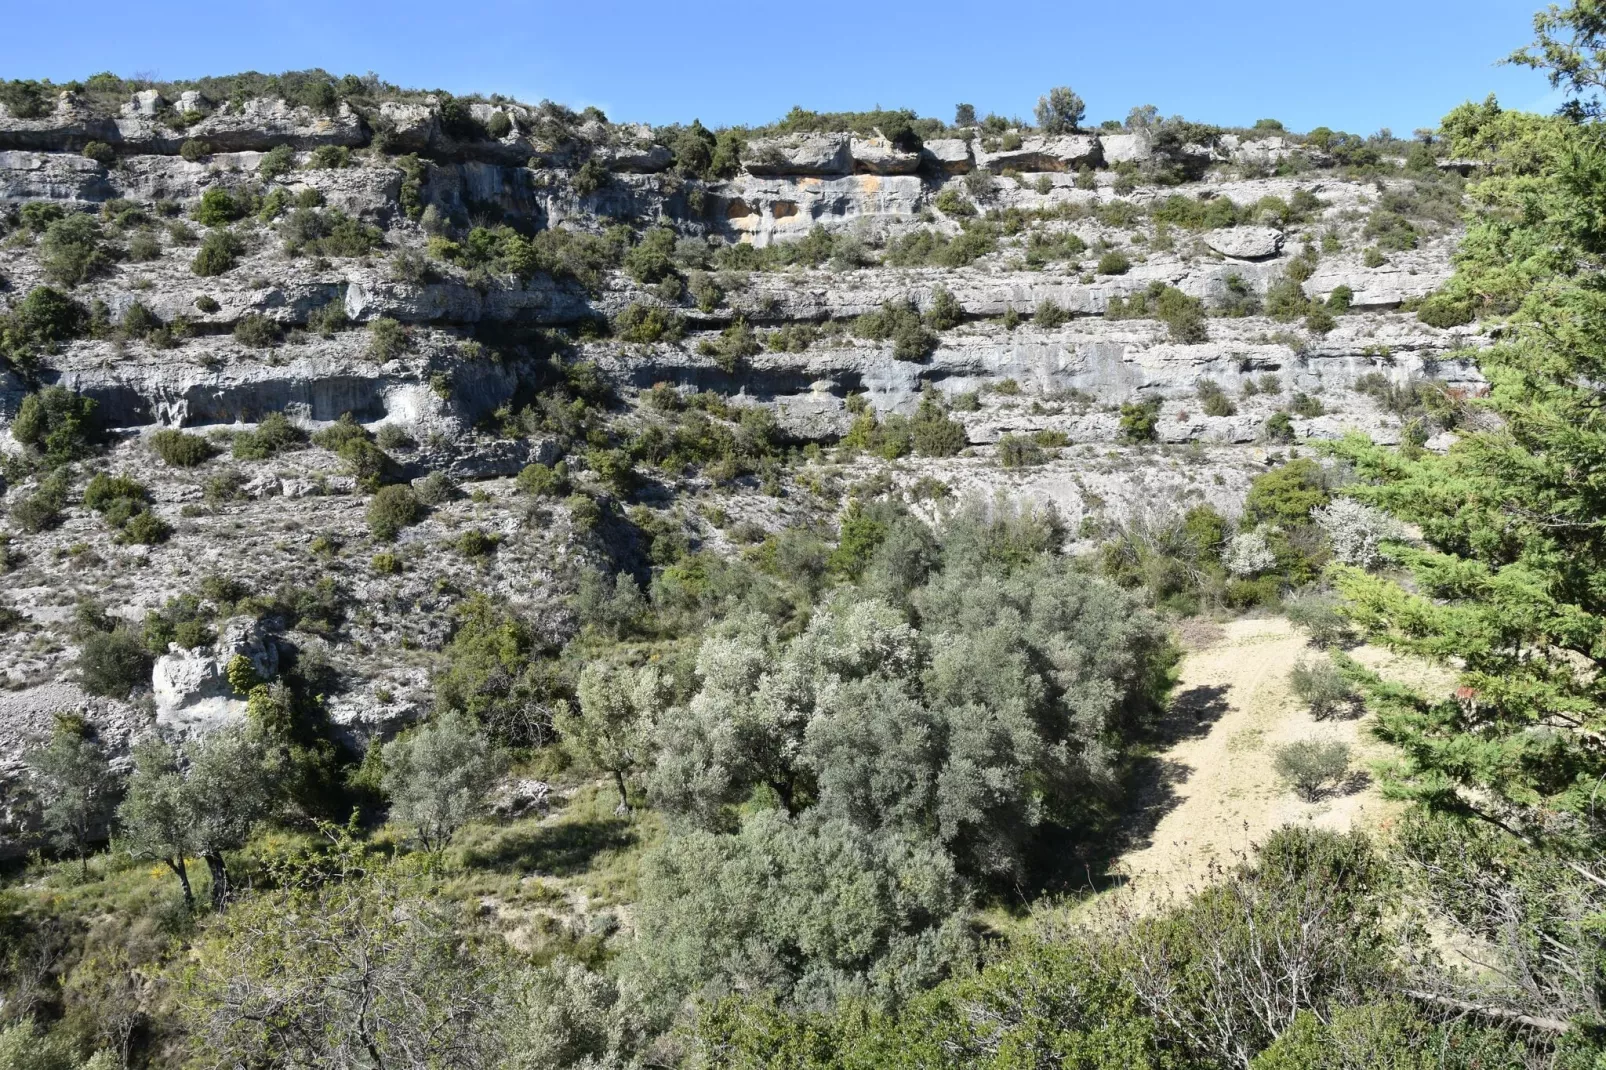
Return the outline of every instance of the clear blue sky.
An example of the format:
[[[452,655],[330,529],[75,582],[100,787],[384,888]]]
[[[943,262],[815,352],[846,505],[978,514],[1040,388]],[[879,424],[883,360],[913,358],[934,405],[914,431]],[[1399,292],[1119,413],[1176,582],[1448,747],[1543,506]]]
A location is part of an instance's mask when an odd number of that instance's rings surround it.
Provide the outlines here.
[[[229,0],[186,5],[12,0],[0,22],[0,77],[66,80],[103,70],[173,79],[254,69],[269,72],[319,66],[338,74],[374,71],[396,84],[600,106],[614,119],[662,123],[700,118],[710,126],[769,121],[797,103],[817,111],[902,106],[949,120],[959,100],[986,111],[1028,116],[1039,93],[1069,83],[1087,100],[1089,119],[1122,118],[1133,105],[1148,103],[1198,121],[1240,125],[1271,116],[1300,131],[1320,124],[1364,134],[1387,125],[1399,135],[1432,124],[1459,102],[1496,92],[1507,107],[1553,108],[1543,77],[1494,62],[1531,38],[1531,13],[1543,0],[1112,0],[1002,3],[908,2],[715,3],[615,0],[582,2]]]

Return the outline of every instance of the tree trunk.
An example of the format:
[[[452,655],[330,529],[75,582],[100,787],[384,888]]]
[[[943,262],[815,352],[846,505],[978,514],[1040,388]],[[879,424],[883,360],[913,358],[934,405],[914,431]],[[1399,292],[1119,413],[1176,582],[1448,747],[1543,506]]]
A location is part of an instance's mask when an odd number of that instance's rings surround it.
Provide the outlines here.
[[[211,877],[211,899],[214,911],[220,912],[225,908],[230,892],[227,870],[221,852],[210,852],[204,855]]]
[[[630,809],[626,784],[622,770],[616,769],[612,771],[620,801],[616,813],[621,814],[628,813]]]
[[[189,910],[193,911],[195,903],[191,886],[188,878],[186,864],[181,856],[176,859],[169,858],[165,860],[180,881],[186,906]]]

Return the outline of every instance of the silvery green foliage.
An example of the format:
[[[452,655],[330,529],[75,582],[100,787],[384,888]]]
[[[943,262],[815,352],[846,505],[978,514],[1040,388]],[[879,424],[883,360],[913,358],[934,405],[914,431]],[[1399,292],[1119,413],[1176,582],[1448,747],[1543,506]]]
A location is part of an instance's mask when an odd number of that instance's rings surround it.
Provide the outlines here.
[[[424,848],[441,851],[457,829],[484,810],[488,791],[501,769],[501,759],[482,730],[467,714],[448,710],[417,730],[384,746],[385,772],[381,786],[391,801],[391,818],[412,827]]]
[[[822,604],[802,633],[787,643],[758,617],[726,622],[706,638],[695,667],[702,686],[690,701],[663,713],[650,789],[657,805],[680,821],[645,863],[635,966],[641,989],[671,1004],[686,995],[773,984],[804,1003],[860,993],[881,998],[909,992],[940,971],[965,944],[962,919],[972,879],[1024,876],[1025,858],[1043,825],[1074,826],[1098,813],[1116,794],[1119,745],[1146,716],[1164,632],[1128,595],[1049,556],[1026,552],[1020,564],[952,553],[937,579],[909,593],[909,613],[850,588]]]
[[[1231,574],[1241,577],[1254,577],[1276,566],[1276,557],[1269,545],[1264,527],[1260,527],[1246,532],[1240,532],[1233,537],[1223,558],[1223,563]]]
[[[1377,508],[1349,498],[1336,498],[1327,506],[1313,510],[1312,517],[1328,536],[1335,557],[1340,563],[1368,569],[1376,568],[1385,561],[1380,545],[1386,540],[1398,540],[1406,536],[1401,524]]]
[[[515,979],[503,1029],[503,1041],[507,1046],[504,1070],[625,1070],[642,1065],[642,1055],[652,1040],[641,1004],[631,987],[570,960],[562,959],[521,973]]]

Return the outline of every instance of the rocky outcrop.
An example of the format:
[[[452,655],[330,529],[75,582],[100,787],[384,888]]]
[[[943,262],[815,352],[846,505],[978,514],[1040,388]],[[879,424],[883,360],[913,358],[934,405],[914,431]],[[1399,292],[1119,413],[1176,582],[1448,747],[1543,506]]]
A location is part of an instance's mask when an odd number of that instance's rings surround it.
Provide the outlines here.
[[[149,91],[138,94],[117,118],[97,116],[67,99],[51,116],[32,120],[0,115],[0,149],[55,151],[78,151],[94,140],[106,143],[123,153],[176,154],[187,140],[201,141],[213,151],[265,150],[281,144],[305,150],[324,145],[358,146],[366,143],[370,135],[362,120],[344,104],[332,114],[324,114],[277,99],[254,99],[218,108],[190,125],[174,128],[162,117],[160,97]]]
[[[246,697],[235,692],[228,677],[229,666],[237,656],[248,660],[258,680],[265,683],[278,677],[280,656],[278,645],[265,623],[255,618],[238,617],[221,623],[215,645],[210,649],[185,650],[175,645],[154,664],[151,691],[156,705],[156,725],[166,732],[191,734],[211,732],[240,723],[247,713]]]
[[[900,174],[912,174],[920,168],[923,156],[921,152],[900,149],[885,138],[868,138],[855,136],[851,138],[850,148],[854,172],[881,175]]]
[[[812,134],[756,139],[749,143],[743,155],[743,164],[749,174],[764,176],[788,175],[831,176],[850,174],[854,168],[851,147],[851,136],[847,134]]]
[[[956,175],[967,173],[973,168],[975,162],[972,154],[970,141],[956,138],[930,140],[925,142],[922,149],[922,159],[931,169],[943,174]]]
[[[1246,226],[1212,230],[1203,236],[1203,240],[1210,249],[1227,257],[1242,260],[1263,260],[1277,255],[1283,245],[1283,236],[1280,231],[1267,227]]]
[[[988,152],[978,148],[975,154],[976,165],[996,173],[1006,170],[1026,172],[1057,172],[1096,167],[1103,162],[1101,143],[1095,135],[1068,135],[1053,137],[1025,137],[1017,148]]]

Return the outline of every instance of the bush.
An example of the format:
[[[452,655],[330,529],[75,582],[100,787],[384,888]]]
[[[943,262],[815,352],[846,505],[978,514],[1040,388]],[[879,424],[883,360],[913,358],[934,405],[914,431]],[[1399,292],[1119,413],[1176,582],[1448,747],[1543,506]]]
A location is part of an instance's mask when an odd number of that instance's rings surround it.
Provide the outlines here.
[[[1028,437],[1007,433],[998,440],[996,451],[997,460],[1000,466],[1006,468],[1017,468],[1033,466],[1044,463],[1047,459],[1045,451]]]
[[[457,494],[457,488],[450,477],[440,472],[433,472],[417,481],[413,488],[420,502],[427,506],[440,505],[453,499]]]
[[[1472,322],[1477,317],[1472,301],[1442,293],[1435,293],[1426,298],[1416,312],[1419,321],[1430,326],[1442,329],[1465,325]]]
[[[244,247],[239,238],[227,229],[215,229],[208,233],[192,262],[192,272],[198,276],[209,277],[221,275],[232,269],[238,256],[243,252]]]
[[[1264,429],[1267,440],[1274,443],[1285,444],[1293,442],[1295,437],[1295,431],[1288,413],[1283,411],[1278,411],[1269,416],[1264,425]]]
[[[1289,404],[1290,411],[1293,415],[1308,419],[1323,415],[1325,410],[1321,400],[1302,391],[1296,391]]]
[[[398,484],[380,488],[373,496],[366,511],[366,518],[370,531],[375,538],[384,541],[393,541],[401,530],[418,522],[423,518],[424,509],[411,487]]]
[[[150,682],[151,660],[143,642],[129,630],[119,628],[112,631],[94,633],[83,640],[76,662],[80,685],[89,693],[101,696],[125,699],[136,689]]]
[[[287,144],[281,144],[273,147],[265,153],[259,162],[258,169],[260,177],[265,181],[271,181],[293,170],[295,166],[295,151]]]
[[[221,227],[244,217],[251,210],[251,197],[243,190],[239,196],[224,188],[215,186],[206,189],[191,215],[195,221],[206,227]]]
[[[47,286],[33,287],[9,314],[0,314],[0,358],[7,358],[20,365],[30,364],[41,352],[53,351],[63,343],[81,335],[89,327],[89,316],[83,306],[57,289]]]
[[[1406,532],[1402,525],[1381,510],[1350,498],[1338,498],[1325,507],[1315,508],[1311,515],[1327,536],[1335,559],[1344,564],[1374,570],[1386,561],[1381,548],[1383,541],[1405,539]]]
[[[964,318],[964,309],[955,296],[946,288],[939,285],[933,291],[931,305],[925,316],[926,321],[932,328],[940,331],[954,328],[961,324]]]
[[[350,165],[351,155],[349,147],[334,145],[324,145],[316,148],[311,152],[305,165],[306,169],[342,169]]]
[[[1308,592],[1291,596],[1284,604],[1284,612],[1290,622],[1307,633],[1312,644],[1324,648],[1344,645],[1353,639],[1354,633],[1350,621],[1339,612],[1337,600],[1330,595]]]
[[[98,438],[94,417],[96,402],[58,386],[51,386],[25,396],[11,427],[13,439],[41,456],[48,465],[56,466],[89,456]]]
[[[263,348],[275,345],[279,339],[279,327],[275,322],[262,315],[255,313],[249,313],[236,322],[233,332],[235,339],[245,346],[256,348]]]
[[[1034,311],[1033,320],[1034,325],[1050,330],[1057,328],[1071,319],[1071,313],[1051,299],[1044,299]]]
[[[613,323],[613,332],[624,341],[648,344],[664,341],[676,341],[684,335],[685,327],[684,317],[666,308],[641,302],[633,302],[618,314]]]
[[[388,317],[378,317],[370,323],[368,328],[369,338],[366,354],[368,358],[378,363],[385,363],[400,357],[411,347],[411,338],[407,329],[396,320]]]
[[[499,537],[489,535],[478,529],[467,529],[455,540],[454,547],[460,555],[470,559],[477,559],[486,557],[496,550],[500,543]]]
[[[202,437],[173,429],[161,429],[150,436],[149,444],[165,464],[176,467],[194,467],[203,463],[214,455],[215,451],[210,443]]]
[[[191,138],[184,141],[180,148],[180,154],[183,159],[189,162],[198,162],[210,154],[210,147],[205,141]]]
[[[50,224],[46,229],[39,245],[39,263],[47,279],[68,286],[76,285],[106,271],[112,265],[112,258],[102,247],[102,232],[99,222],[87,214],[75,213]]]
[[[1350,749],[1346,743],[1336,741],[1302,740],[1279,747],[1274,756],[1274,770],[1306,801],[1316,802],[1331,788],[1336,786],[1348,773],[1350,762]]]
[[[1324,335],[1332,331],[1336,326],[1336,321],[1331,311],[1321,305],[1313,304],[1308,307],[1304,320],[1305,328],[1313,334]]]
[[[66,469],[60,469],[43,479],[33,494],[12,502],[9,507],[8,514],[11,520],[24,531],[34,533],[44,531],[59,523],[69,487]]]
[[[1347,312],[1352,307],[1354,296],[1353,289],[1347,285],[1341,284],[1331,291],[1326,303],[1328,308],[1337,313]]]
[[[854,321],[854,333],[862,338],[877,341],[891,340],[894,344],[893,359],[905,361],[919,361],[924,359],[937,347],[939,340],[935,333],[925,326],[918,312],[911,304],[888,301],[879,310],[863,314]]]
[[[1306,314],[1310,304],[1299,282],[1290,276],[1286,275],[1268,287],[1264,303],[1266,314],[1277,320],[1285,322],[1294,320]]]
[[[1275,525],[1288,529],[1310,524],[1312,511],[1327,504],[1329,496],[1323,471],[1315,461],[1308,458],[1300,458],[1259,476],[1253,481],[1245,501],[1245,515],[1251,522]]]
[[[282,412],[271,412],[262,417],[255,429],[236,436],[232,448],[233,456],[240,460],[265,460],[282,452],[295,448],[306,441],[307,436],[302,430],[294,426]]]
[[[702,340],[697,347],[699,354],[713,357],[720,368],[728,373],[734,373],[742,360],[761,352],[763,348],[753,330],[743,318],[739,317],[722,331],[717,340]]]
[[[1119,427],[1124,439],[1133,443],[1154,441],[1157,436],[1157,429],[1160,406],[1158,399],[1140,402],[1123,404],[1120,410]]]
[[[516,482],[520,491],[535,497],[555,497],[567,493],[568,487],[562,464],[555,469],[543,464],[536,463],[526,466],[519,474]]]
[[[1302,659],[1292,669],[1289,676],[1289,686],[1294,695],[1308,706],[1312,716],[1319,720],[1329,718],[1354,700],[1354,691],[1337,668],[1327,659],[1307,662]]]
[[[1124,254],[1118,251],[1111,251],[1103,255],[1098,262],[1096,270],[1097,274],[1110,276],[1125,275],[1132,267],[1130,259]]]
[[[1201,408],[1205,415],[1215,417],[1226,417],[1236,414],[1236,407],[1219,384],[1213,380],[1205,379],[1197,384],[1196,393],[1201,403]]]
[[[116,160],[116,151],[110,144],[100,141],[89,141],[82,151],[82,155],[94,161],[104,167],[110,167]]]

